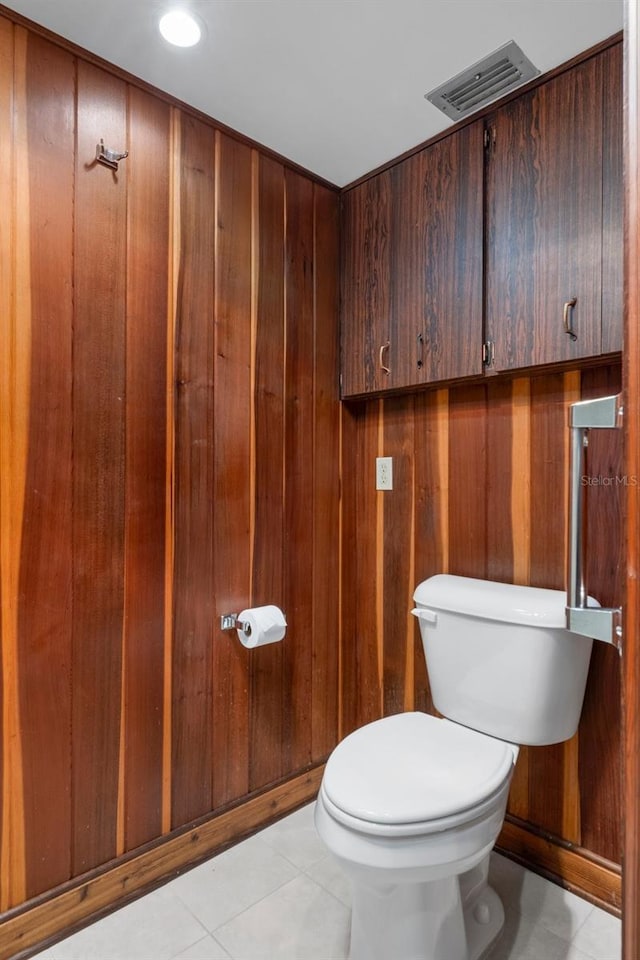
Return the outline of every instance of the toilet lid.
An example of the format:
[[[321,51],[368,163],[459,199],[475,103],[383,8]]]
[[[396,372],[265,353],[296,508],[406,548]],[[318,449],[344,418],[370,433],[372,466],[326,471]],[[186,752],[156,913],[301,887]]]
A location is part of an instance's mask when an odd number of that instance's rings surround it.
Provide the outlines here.
[[[445,817],[475,806],[487,798],[503,784],[514,763],[514,750],[506,743],[451,722],[422,713],[415,712],[396,715],[373,722],[353,732],[336,747],[326,765],[323,783],[327,796],[341,810],[359,819],[375,823],[394,824],[424,822]]]

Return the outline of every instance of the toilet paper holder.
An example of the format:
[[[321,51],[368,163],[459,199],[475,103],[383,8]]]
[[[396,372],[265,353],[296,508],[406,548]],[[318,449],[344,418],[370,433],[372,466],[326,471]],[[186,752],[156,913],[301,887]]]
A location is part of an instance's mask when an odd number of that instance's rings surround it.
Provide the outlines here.
[[[220,616],[220,627],[222,631],[240,630],[247,636],[251,635],[252,628],[250,623],[240,620],[238,614],[225,614]]]

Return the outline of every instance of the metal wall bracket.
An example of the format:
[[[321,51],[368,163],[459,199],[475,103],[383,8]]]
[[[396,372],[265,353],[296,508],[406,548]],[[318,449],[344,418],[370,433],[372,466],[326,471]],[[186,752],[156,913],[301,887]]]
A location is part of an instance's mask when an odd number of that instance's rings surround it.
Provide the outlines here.
[[[585,608],[577,607],[567,607],[566,613],[567,617],[567,628],[571,631],[604,642],[610,643],[615,646],[621,651],[622,643],[621,608],[589,607]]]
[[[119,162],[128,157],[128,151],[120,152],[111,150],[105,147],[102,137],[96,147],[96,161],[108,167],[113,170],[117,171]]]
[[[568,629],[575,633],[612,644],[621,652],[622,643],[621,608],[605,608],[588,605],[588,591],[585,581],[586,555],[587,551],[586,524],[584,505],[584,482],[589,429],[616,429],[621,427],[623,414],[621,394],[582,402],[571,404],[569,423],[571,434],[570,465],[569,536],[566,620]]]
[[[225,614],[220,617],[220,629],[224,631],[239,630],[243,632],[248,638],[251,634],[251,624],[240,620],[237,614]]]

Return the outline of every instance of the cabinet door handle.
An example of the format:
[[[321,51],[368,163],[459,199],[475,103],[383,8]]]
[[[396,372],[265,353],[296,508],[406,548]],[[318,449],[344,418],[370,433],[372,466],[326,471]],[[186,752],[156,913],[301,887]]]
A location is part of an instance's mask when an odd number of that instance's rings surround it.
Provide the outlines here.
[[[418,356],[417,361],[417,368],[420,369],[423,367],[424,361],[424,339],[423,335],[420,331],[417,335]]]
[[[577,341],[577,336],[573,329],[573,310],[577,303],[577,298],[574,297],[565,303],[563,310],[563,320],[565,333],[569,336],[572,341]]]
[[[388,351],[390,347],[390,341],[388,340],[380,347],[379,356],[379,367],[386,375],[390,375],[390,368],[384,364],[384,357],[385,351]]]

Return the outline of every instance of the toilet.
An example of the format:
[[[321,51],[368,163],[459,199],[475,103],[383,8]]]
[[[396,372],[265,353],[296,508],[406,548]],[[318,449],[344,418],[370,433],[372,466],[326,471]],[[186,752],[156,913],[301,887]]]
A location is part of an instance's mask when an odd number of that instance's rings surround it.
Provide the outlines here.
[[[566,631],[565,622],[566,593],[440,574],[420,583],[414,594],[433,702],[441,718],[414,711],[387,717],[355,730],[336,747],[327,762],[315,810],[317,832],[351,881],[352,903],[350,960],[477,960],[499,935],[505,919],[501,900],[488,884],[489,855],[501,829],[519,745],[553,744],[570,738],[578,727],[593,641]]]

